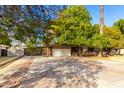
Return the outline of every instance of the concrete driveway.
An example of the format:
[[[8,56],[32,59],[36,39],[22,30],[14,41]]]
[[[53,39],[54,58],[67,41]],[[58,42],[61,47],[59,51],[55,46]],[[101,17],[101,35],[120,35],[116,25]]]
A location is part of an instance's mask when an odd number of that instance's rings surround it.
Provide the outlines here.
[[[93,61],[89,60],[88,58],[78,57],[42,57],[38,56],[36,57],[24,57],[14,62],[8,66],[2,69],[0,69],[0,77],[1,87],[14,87],[27,88],[25,87],[34,88],[32,87],[38,88],[42,88],[46,87],[51,88],[57,88],[55,87],[62,88],[60,87],[71,88],[73,87],[78,88],[87,88],[85,87],[92,88],[123,88],[124,86],[124,66],[123,57],[121,61],[115,61],[118,59],[107,60],[101,59]]]

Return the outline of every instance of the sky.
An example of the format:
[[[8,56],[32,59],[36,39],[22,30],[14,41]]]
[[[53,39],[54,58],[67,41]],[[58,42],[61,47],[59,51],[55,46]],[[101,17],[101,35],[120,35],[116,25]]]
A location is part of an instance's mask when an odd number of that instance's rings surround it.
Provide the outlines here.
[[[104,8],[104,21],[105,25],[110,26],[112,26],[116,21],[120,19],[124,19],[124,5],[105,5]],[[88,5],[86,6],[88,10],[89,11],[91,16],[92,16],[92,23],[95,24],[99,24],[100,22],[100,6],[98,5]]]

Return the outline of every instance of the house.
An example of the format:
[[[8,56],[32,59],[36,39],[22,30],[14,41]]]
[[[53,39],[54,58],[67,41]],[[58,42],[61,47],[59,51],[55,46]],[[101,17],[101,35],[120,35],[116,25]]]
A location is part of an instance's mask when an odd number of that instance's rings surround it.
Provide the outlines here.
[[[81,56],[88,55],[88,47],[87,47],[83,45],[79,46],[69,45],[55,45],[51,46],[52,50],[51,48],[52,52],[52,56]]]
[[[17,40],[13,39],[12,40],[11,47],[10,47],[6,45],[0,45],[0,56],[23,56],[24,54],[24,44],[21,42]]]
[[[24,54],[24,43],[20,42],[20,41],[13,38],[10,39],[12,40],[11,47],[10,47],[6,50],[8,51],[7,56],[23,56]]]

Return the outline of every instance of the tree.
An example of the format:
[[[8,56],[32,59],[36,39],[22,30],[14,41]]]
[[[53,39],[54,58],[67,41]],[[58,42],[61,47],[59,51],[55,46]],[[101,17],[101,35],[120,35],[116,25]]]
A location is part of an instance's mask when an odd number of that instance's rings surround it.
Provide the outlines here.
[[[34,6],[30,5],[32,6],[0,6],[2,12],[0,12],[0,26],[5,27],[7,33],[11,33],[11,35],[10,36],[15,38],[15,39],[19,40],[24,43],[27,44],[30,42],[31,43],[34,45],[36,45],[35,47],[37,46],[37,42],[38,44],[40,40],[41,42],[41,36],[49,30],[50,25],[49,20],[54,20],[57,16],[58,12],[66,8],[66,6],[50,6],[44,5]],[[28,44],[27,46],[29,46]],[[29,40],[30,39],[32,40]],[[36,44],[33,44],[34,43]]]
[[[14,8],[18,8],[18,6],[5,6],[1,5],[0,8],[0,44],[8,45],[11,46],[11,41],[13,41],[9,38],[11,38],[11,34],[13,34],[11,32],[15,24],[14,25],[14,20],[12,20],[12,17],[9,17],[13,15],[13,18],[17,18],[15,17],[17,16],[15,12],[18,12],[14,10],[17,10]]]
[[[98,48],[98,50],[101,46],[102,48],[102,49],[111,47],[110,44],[110,38],[107,36],[103,34],[94,34],[91,39],[90,42],[91,46],[95,48]]]
[[[118,27],[107,27],[106,29],[105,27],[104,36],[105,36],[109,38],[110,40],[110,47],[112,48],[116,47],[117,49],[119,46],[120,41],[122,37],[122,34]]]
[[[55,21],[54,25],[52,25],[52,28],[56,31],[57,35],[57,43],[61,45],[61,44],[72,45],[80,46],[81,45],[88,45],[89,43],[88,44],[88,39],[90,38],[92,34],[91,30],[92,30],[90,21],[91,21],[92,18],[91,17],[89,13],[85,7],[86,6],[69,6],[68,8],[61,12],[60,13],[58,17]]]
[[[123,48],[124,48],[124,35],[121,35],[121,36],[118,47],[119,49],[119,53],[119,55],[121,50],[120,49]]]
[[[95,24],[92,26],[92,30],[93,34],[99,34],[100,32],[100,25],[99,24]]]
[[[6,45],[10,46],[11,44],[11,40],[10,40],[8,35],[6,31],[4,30],[6,29],[0,28],[0,44]]]
[[[124,19],[119,19],[118,21],[114,23],[114,26],[120,27],[119,28],[123,35],[124,33]]]
[[[118,27],[105,27],[104,30],[103,34],[97,34],[99,33],[94,34],[92,38],[91,39],[90,43],[93,47],[97,48],[102,47],[102,49],[109,48],[118,48],[122,47],[124,43],[122,43],[123,37],[122,33],[121,32]]]
[[[100,35],[102,35],[104,31],[104,6],[102,5],[100,5]],[[98,54],[99,57],[103,56],[103,51],[102,46],[100,46],[99,51],[99,56]]]

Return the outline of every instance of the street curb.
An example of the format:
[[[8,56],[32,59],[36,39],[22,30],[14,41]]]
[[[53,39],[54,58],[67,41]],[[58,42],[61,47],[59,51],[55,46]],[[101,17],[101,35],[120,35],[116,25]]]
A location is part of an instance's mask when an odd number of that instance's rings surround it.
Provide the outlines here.
[[[12,59],[8,61],[6,61],[2,64],[0,64],[0,68],[1,67],[12,62],[12,61],[16,61],[16,60],[21,58],[22,57],[24,56],[19,56],[21,57],[17,57]]]

